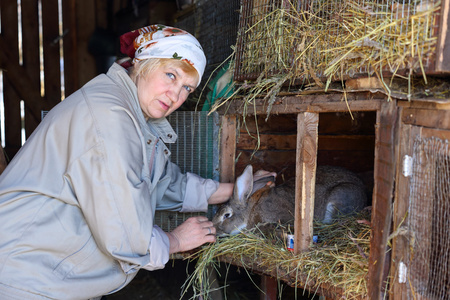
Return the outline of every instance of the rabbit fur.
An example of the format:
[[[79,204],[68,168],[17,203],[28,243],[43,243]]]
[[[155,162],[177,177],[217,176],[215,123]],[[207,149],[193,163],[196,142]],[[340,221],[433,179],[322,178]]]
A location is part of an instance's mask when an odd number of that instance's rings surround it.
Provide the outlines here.
[[[268,182],[276,180],[273,176],[264,177],[254,182],[252,165],[248,165],[243,172],[236,180],[232,197],[218,209],[212,220],[219,236],[227,234],[234,235],[247,228],[252,228],[260,223],[272,223],[293,224],[295,207],[295,178],[292,178],[284,183],[275,187],[268,186]],[[316,177],[314,209],[314,219],[326,223],[330,223],[340,215],[350,214],[363,209],[368,203],[368,199],[364,184],[354,173],[344,168],[331,166],[318,166],[316,172]]]

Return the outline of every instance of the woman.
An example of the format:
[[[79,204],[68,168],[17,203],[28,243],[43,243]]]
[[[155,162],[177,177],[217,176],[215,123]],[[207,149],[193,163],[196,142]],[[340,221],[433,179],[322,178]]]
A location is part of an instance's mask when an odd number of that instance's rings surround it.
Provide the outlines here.
[[[169,161],[169,152],[164,143],[174,143],[177,137],[165,118],[180,106],[199,84],[206,64],[206,58],[198,41],[185,31],[155,24],[121,36],[122,51],[134,59],[129,71],[115,63],[106,74],[99,75],[51,110],[9,165],[0,178],[0,299],[88,299],[115,292],[129,283],[140,269],[154,270],[163,268],[171,253],[189,250],[215,241],[215,229],[207,218],[200,216],[189,219],[170,233],[163,232],[153,221],[155,210],[206,211],[208,205],[224,202],[231,194],[233,185],[202,178],[193,174],[181,174],[180,169]]]

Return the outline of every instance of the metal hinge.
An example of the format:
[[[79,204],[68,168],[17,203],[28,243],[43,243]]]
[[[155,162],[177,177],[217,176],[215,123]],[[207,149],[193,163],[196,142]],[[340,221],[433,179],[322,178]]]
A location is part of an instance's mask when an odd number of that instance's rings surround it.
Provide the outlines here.
[[[403,158],[403,168],[402,172],[405,177],[410,177],[412,176],[413,164],[413,159],[411,156],[407,155],[406,154]]]

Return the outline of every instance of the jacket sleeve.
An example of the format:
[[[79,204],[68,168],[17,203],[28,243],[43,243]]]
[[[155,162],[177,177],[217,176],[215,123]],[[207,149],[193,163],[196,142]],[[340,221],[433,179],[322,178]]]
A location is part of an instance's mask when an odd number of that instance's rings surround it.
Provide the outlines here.
[[[189,172],[185,174],[182,174],[178,166],[175,164],[169,161],[166,166],[165,173],[162,180],[158,183],[157,191],[162,194],[158,199],[157,209],[160,210],[179,211],[184,212],[206,212],[208,208],[208,198],[218,189],[219,183],[211,179],[205,179],[195,174]]]

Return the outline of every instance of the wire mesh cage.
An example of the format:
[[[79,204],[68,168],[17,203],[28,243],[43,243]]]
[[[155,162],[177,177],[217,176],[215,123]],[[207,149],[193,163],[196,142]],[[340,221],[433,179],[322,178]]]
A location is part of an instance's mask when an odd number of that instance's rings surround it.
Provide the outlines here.
[[[410,257],[408,292],[407,299],[450,299],[450,258],[448,250],[450,246],[450,149],[448,141],[433,137],[431,138],[417,138],[414,143],[413,154],[413,171],[410,189],[410,198],[408,218],[410,229],[413,234],[414,245]]]
[[[208,116],[208,112],[180,111],[176,111],[167,117],[167,118],[178,136],[177,142],[173,144],[166,144],[171,152],[171,161],[178,165],[183,173],[189,172],[194,173],[203,177],[218,180],[219,178],[219,149],[218,145],[219,123],[219,118],[218,113],[213,113]],[[211,217],[213,212],[211,207],[207,214],[203,213],[183,213],[168,211],[157,211],[155,214],[155,223],[165,231],[171,231],[191,216],[204,215]]]
[[[196,2],[194,10],[178,17],[175,24],[177,27],[182,28],[195,35],[199,41],[203,48],[207,59],[207,64],[203,78],[203,82],[207,80],[214,69],[227,59],[231,55],[233,51],[231,47],[236,44],[236,40],[239,22],[239,16],[240,0],[200,0]]]
[[[305,0],[242,0],[242,8],[236,53],[235,81],[255,80],[262,75],[266,77],[284,73],[291,73],[290,78],[306,78],[318,81],[326,78],[330,80],[362,76],[376,73],[380,76],[388,74],[410,75],[410,72],[429,73],[438,71],[435,62],[442,48],[436,46],[439,38],[445,38],[447,23],[441,20],[441,0],[435,0]]]

